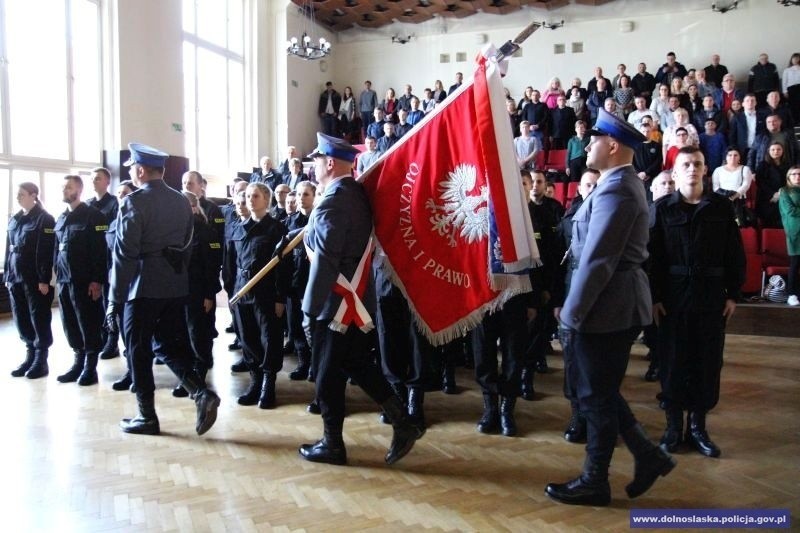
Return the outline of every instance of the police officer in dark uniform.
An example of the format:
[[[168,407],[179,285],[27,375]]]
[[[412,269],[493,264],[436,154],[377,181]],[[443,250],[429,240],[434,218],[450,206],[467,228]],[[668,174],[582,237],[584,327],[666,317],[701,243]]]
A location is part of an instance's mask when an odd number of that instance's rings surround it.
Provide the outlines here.
[[[324,437],[313,444],[303,444],[298,452],[309,461],[344,465],[347,460],[342,434],[345,411],[345,389],[348,375],[383,409],[393,427],[393,438],[385,460],[391,465],[406,455],[425,431],[412,423],[399,400],[378,368],[369,351],[369,334],[355,324],[360,323],[368,330],[375,310],[375,297],[368,263],[364,264],[361,273],[367,280],[355,279],[359,264],[366,262],[372,229],[371,207],[363,187],[351,177],[351,168],[357,152],[348,142],[317,132],[318,146],[309,156],[315,160],[315,177],[324,189],[324,196],[312,212],[306,231],[304,242],[311,256],[311,269],[302,307],[310,322],[313,356],[319,363],[316,390],[324,425]],[[358,289],[350,293],[353,299],[360,298],[369,317],[353,310],[360,319],[346,324],[333,321],[343,301],[341,291],[346,289],[336,282],[341,276]]]
[[[229,295],[233,295],[233,286],[235,282],[236,271],[230,272],[227,268],[227,255],[232,244],[232,239],[234,231],[239,224],[249,218],[249,212],[246,207],[244,193],[249,181],[238,177],[234,182],[231,193],[232,199],[231,203],[221,207],[225,223],[223,251],[222,276],[223,287]],[[237,330],[234,307],[228,306],[232,321],[230,327],[226,328],[226,332],[235,334],[234,342],[227,346],[229,350],[241,350],[240,334]],[[246,360],[242,357],[231,366],[231,372],[248,372]],[[241,209],[245,211],[240,213]]]
[[[703,153],[695,147],[685,147],[679,151],[673,171],[678,190],[656,202],[651,228],[651,285],[654,305],[653,313],[658,329],[662,400],[666,410],[667,427],[661,442],[671,452],[681,444],[684,411],[688,412],[685,442],[706,456],[715,457],[720,456],[720,450],[709,437],[705,425],[707,413],[718,403],[726,323],[735,310],[745,276],[745,257],[732,203],[720,195],[703,192],[705,165]]]
[[[240,299],[235,308],[235,317],[243,346],[243,353],[251,375],[251,383],[248,389],[238,400],[239,405],[258,405],[262,410],[276,407],[275,385],[277,374],[283,366],[283,330],[286,296],[289,289],[291,273],[291,264],[283,260]],[[245,192],[250,218],[237,226],[232,235],[232,243],[226,257],[228,272],[236,272],[233,293],[238,292],[269,262],[276,247],[288,230],[268,214],[271,198],[271,190],[264,183],[250,183]]]
[[[55,262],[56,280],[59,285],[59,304],[61,311],[63,328],[69,344],[74,353],[74,362],[71,368],[56,379],[62,383],[76,382],[83,386],[96,384],[98,380],[96,369],[99,352],[102,346],[101,331],[104,319],[102,288],[108,277],[105,233],[108,228],[107,219],[100,211],[80,201],[84,183],[78,175],[66,175],[63,184],[63,200],[68,206],[67,210],[59,216],[55,226],[56,241]]]
[[[154,404],[155,387],[152,368],[154,353],[158,355],[179,378],[183,387],[193,396],[197,409],[196,432],[202,436],[216,420],[219,397],[207,387],[194,368],[188,345],[188,335],[183,316],[183,308],[188,291],[187,255],[193,232],[193,219],[190,205],[184,196],[167,185],[163,179],[167,154],[149,146],[130,143],[131,158],[124,165],[129,166],[132,179],[140,188],[125,198],[121,204],[111,274],[111,298],[106,314],[106,326],[113,331],[116,327],[117,308],[124,306],[124,336],[128,344],[139,412],[136,417],[123,419],[119,424],[123,432],[154,435],[161,432]]]
[[[109,227],[116,218],[118,213],[119,200],[108,192],[111,179],[111,175],[107,168],[99,167],[92,170],[92,179],[95,195],[86,201],[88,205],[100,211],[104,216]],[[119,334],[109,334],[104,328],[101,332],[103,347],[100,353],[100,359],[111,359],[119,356],[118,342],[119,338]],[[110,286],[107,277],[103,287],[103,307],[107,307],[109,291]],[[110,271],[111,263],[110,254],[109,252],[108,268]]]
[[[12,310],[20,337],[26,346],[26,358],[11,374],[15,377],[25,376],[32,379],[48,376],[48,350],[53,341],[51,329],[51,307],[55,292],[50,283],[52,278],[54,239],[54,219],[42,207],[38,199],[39,189],[34,183],[25,182],[18,185],[17,200],[22,209],[8,221],[4,281],[9,291]]]

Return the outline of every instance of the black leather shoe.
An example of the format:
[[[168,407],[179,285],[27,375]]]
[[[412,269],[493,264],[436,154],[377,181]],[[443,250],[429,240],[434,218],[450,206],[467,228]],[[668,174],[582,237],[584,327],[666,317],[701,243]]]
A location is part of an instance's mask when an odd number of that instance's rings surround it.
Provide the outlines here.
[[[574,443],[585,443],[587,438],[587,431],[586,420],[579,412],[576,408],[573,408],[572,414],[567,428],[565,429],[564,438],[567,442]]]
[[[455,377],[455,369],[454,365],[450,364],[446,364],[443,374],[442,391],[446,394],[450,395],[457,394],[458,390],[457,389]]]
[[[57,381],[61,383],[71,383],[77,381],[84,369],[84,355],[81,353],[74,353],[74,363],[67,372],[56,377]]]
[[[26,350],[26,357],[24,361],[15,369],[11,371],[11,377],[23,377],[32,365],[34,361],[34,350],[31,348]]]
[[[228,345],[228,350],[231,351],[241,350],[242,348],[241,344],[239,343],[238,339],[232,343]]]
[[[677,464],[674,458],[661,448],[654,446],[652,450],[646,455],[639,457],[635,457],[635,462],[634,479],[625,488],[627,495],[631,498],[635,498],[647,491],[660,476],[665,476],[669,474]]]
[[[237,373],[248,372],[249,368],[244,358],[240,359],[231,366],[231,371]]]
[[[258,407],[261,409],[274,409],[276,405],[275,375],[270,372],[265,372],[263,377],[262,386],[258,403]]]
[[[682,441],[683,423],[683,411],[679,409],[671,408],[666,410],[667,426],[663,435],[660,441],[660,445],[669,453],[674,453],[679,447]]]
[[[195,399],[197,415],[196,424],[196,431],[198,435],[202,435],[208,431],[213,425],[217,418],[217,410],[220,403],[220,399],[216,393],[206,388],[195,394]]]
[[[102,360],[106,360],[113,359],[120,356],[119,350],[117,346],[113,346],[108,349],[104,349],[100,353],[99,358]]]
[[[500,429],[500,419],[498,407],[498,397],[494,394],[484,394],[484,412],[476,427],[479,432],[486,434],[497,433]]]
[[[545,374],[549,373],[549,367],[547,362],[545,358],[537,360],[535,364],[535,368],[536,372],[541,374]],[[546,344],[549,345],[549,343]]]
[[[337,465],[344,465],[347,463],[346,450],[343,443],[339,444],[331,444],[324,438],[313,444],[304,444],[299,447],[299,453],[305,459],[312,462],[323,463]]]
[[[49,374],[48,357],[48,350],[36,350],[33,362],[26,372],[25,377],[29,379],[36,379],[44,377]]]
[[[289,379],[295,381],[304,381],[308,379],[310,365],[307,363],[298,363],[297,367],[289,373]]]
[[[77,381],[78,385],[83,386],[88,386],[98,384],[98,376],[96,370],[98,359],[98,354],[95,352],[86,353],[84,367]]]
[[[233,324],[229,324],[225,329],[225,333],[234,333],[235,331]]]
[[[533,401],[535,396],[534,386],[533,381],[533,372],[528,368],[524,368],[522,372],[521,379],[521,396],[524,400],[529,401]]]
[[[516,397],[509,397],[503,396],[500,401],[500,426],[502,435],[507,436],[515,436],[517,433],[517,428],[514,416],[514,410],[516,401]]]
[[[130,372],[127,372],[118,380],[112,383],[112,389],[116,391],[124,391],[129,390],[132,384],[132,378]]]
[[[311,414],[317,415],[321,415],[321,410],[318,403],[316,399],[311,402],[310,402],[306,408],[306,411]]]
[[[237,404],[245,406],[252,406],[257,404],[261,394],[261,389],[263,381],[263,373],[259,371],[260,372],[251,372],[251,380],[248,388],[245,393],[237,398]]]
[[[705,428],[705,413],[695,412],[689,412],[686,436],[686,442],[703,455],[715,458],[721,456],[721,450],[710,438]]]
[[[609,482],[589,483],[584,480],[582,475],[577,478],[562,484],[551,483],[546,486],[545,492],[551,498],[562,503],[573,505],[604,506],[609,506],[611,499]]]
[[[659,377],[658,367],[654,367],[656,368],[650,367],[646,372],[644,376],[645,381],[650,382],[654,382],[658,381]]]
[[[134,418],[124,418],[119,424],[119,426],[123,432],[135,434],[152,435],[158,435],[160,432],[160,426],[157,417],[149,418],[145,418],[140,415]]]
[[[172,391],[172,396],[178,398],[185,398],[189,396],[189,393],[182,386],[178,385]]]

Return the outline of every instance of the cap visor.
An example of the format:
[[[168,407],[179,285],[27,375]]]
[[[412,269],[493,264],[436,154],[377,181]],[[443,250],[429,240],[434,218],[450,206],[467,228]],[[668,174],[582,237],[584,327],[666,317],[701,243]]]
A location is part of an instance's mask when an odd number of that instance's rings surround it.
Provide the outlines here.
[[[322,157],[326,155],[322,153],[317,150],[312,151],[314,152],[309,153],[306,157],[312,159],[318,157]]]
[[[130,158],[122,164],[124,165],[122,166],[129,167],[136,163],[135,162],[132,158]]]
[[[586,132],[586,133],[591,136],[607,136],[608,134],[604,132],[595,129],[591,129]]]

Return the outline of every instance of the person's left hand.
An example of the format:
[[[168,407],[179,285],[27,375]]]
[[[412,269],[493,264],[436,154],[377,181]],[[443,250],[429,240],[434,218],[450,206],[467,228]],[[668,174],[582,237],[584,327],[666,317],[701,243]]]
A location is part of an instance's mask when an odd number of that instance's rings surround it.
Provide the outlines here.
[[[203,309],[205,313],[210,313],[213,307],[213,300],[205,298],[203,300]]]
[[[98,300],[102,294],[102,287],[100,283],[96,282],[91,282],[88,287],[88,294],[93,301]]]
[[[735,299],[727,299],[723,311],[723,315],[726,319],[730,319],[734,313],[737,305]]]
[[[285,304],[283,303],[276,302],[275,305],[275,314],[277,318],[281,318],[283,315],[285,311]]]

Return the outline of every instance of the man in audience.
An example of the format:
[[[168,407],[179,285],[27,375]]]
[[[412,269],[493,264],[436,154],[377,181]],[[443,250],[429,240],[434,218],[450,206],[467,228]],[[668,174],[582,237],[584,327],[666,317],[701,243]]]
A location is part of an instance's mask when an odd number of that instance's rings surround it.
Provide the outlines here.
[[[650,135],[651,130],[656,126],[652,117],[646,117],[640,122],[639,130],[646,139],[634,148],[633,166],[644,185],[648,196],[648,201],[651,201],[648,184],[651,180],[661,172],[663,164],[662,148],[660,143],[653,141]]]
[[[644,106],[649,106],[656,83],[654,76],[647,71],[646,63],[638,63],[637,72],[631,80],[631,86],[633,89],[636,96],[644,97],[646,102]]]
[[[409,112],[402,108],[398,112],[398,122],[394,128],[394,132],[398,139],[400,138],[410,131],[412,127],[412,125],[408,123],[407,119],[408,117],[408,113]]]
[[[530,123],[524,119],[520,124],[520,136],[514,139],[514,145],[518,165],[520,169],[534,169],[536,154],[542,150],[542,145],[538,138],[531,135],[530,130]]]
[[[282,181],[282,176],[276,169],[272,168],[272,162],[270,156],[263,156],[260,160],[260,169],[253,173],[250,178],[250,183],[254,183],[258,182],[267,184],[273,191],[276,185]]]
[[[291,161],[297,157],[297,151],[296,147],[291,145],[286,147],[285,152],[285,158],[278,167],[278,172],[282,175],[282,180],[285,184],[287,182],[291,173]]]
[[[613,93],[611,89],[611,81],[603,76],[603,69],[599,66],[597,66],[594,71],[594,77],[590,79],[587,85],[587,94],[591,95],[590,94],[598,90],[598,83],[600,80],[604,80],[604,88],[607,89]]]
[[[647,108],[647,102],[645,96],[637,96],[634,100],[635,109],[628,115],[628,122],[632,124],[637,130],[640,129],[642,120],[646,117],[652,118],[655,112]]]
[[[798,143],[794,138],[793,132],[783,130],[781,117],[777,114],[772,114],[765,119],[766,126],[765,131],[758,133],[755,139],[746,159],[748,166],[754,173],[767,154],[770,145],[776,142],[781,144],[784,149],[784,158],[791,164],[797,164],[800,156],[800,147],[798,147]]]
[[[328,81],[325,85],[326,89],[320,96],[318,106],[318,113],[322,120],[322,128],[323,132],[329,135],[338,135],[338,122],[337,117],[339,113],[339,109],[341,104],[341,96],[338,92],[334,90],[332,82]]]
[[[365,143],[367,150],[359,155],[357,165],[357,174],[360,175],[374,163],[381,155],[377,150],[377,140],[371,136],[366,136]]]
[[[781,104],[781,95],[779,91],[775,90],[770,92],[767,96],[767,103],[758,109],[759,125],[759,131],[763,130],[763,125],[765,125],[766,118],[771,115],[778,115],[781,120],[781,130],[786,131],[793,132],[795,124],[789,106]]]
[[[623,111],[619,107],[613,97],[609,97],[604,100],[603,106],[606,111],[614,115],[623,120],[626,120]]]
[[[544,136],[548,125],[549,115],[549,110],[544,102],[540,101],[540,93],[537,89],[531,92],[531,102],[525,106],[522,112],[522,119],[528,121],[530,126],[531,134],[535,137],[539,139],[540,143],[544,143]]]
[[[708,83],[718,88],[722,88],[722,82],[728,73],[728,70],[726,66],[720,64],[720,56],[714,53],[711,57],[711,63],[703,69]]]
[[[378,105],[377,93],[370,87],[372,86],[371,81],[368,80],[364,82],[364,89],[359,96],[359,110],[365,135],[368,127],[373,121],[373,111]]]
[[[398,139],[394,132],[395,125],[390,122],[384,122],[383,126],[384,130],[383,135],[379,140],[378,138],[377,149],[381,155],[385,153]]]
[[[712,119],[708,119],[704,125],[704,133],[699,134],[699,145],[707,163],[707,167],[709,175],[718,167],[725,163],[727,148],[727,138],[722,134],[716,131],[716,122]]]
[[[735,88],[735,80],[733,75],[729,73],[724,75],[721,87],[714,92],[714,103],[718,109],[726,113],[731,109],[731,103],[735,100],[742,101],[745,96],[745,92],[743,90]]]
[[[372,122],[367,128],[367,136],[370,136],[376,139],[380,139],[384,134],[384,125],[386,121],[384,119],[384,111],[380,107],[376,107],[373,111],[374,120]]]
[[[411,109],[411,99],[417,97],[412,94],[412,87],[409,83],[404,86],[404,92],[398,99],[398,108],[404,110],[408,113]]]
[[[413,126],[420,122],[424,118],[425,114],[420,108],[421,103],[418,97],[414,96],[411,100],[411,110],[408,114],[407,122],[412,126]]]
[[[617,73],[612,80],[611,89],[618,89],[620,86],[619,81],[622,76],[627,76],[626,71],[626,64],[619,64],[617,68]]]
[[[752,94],[747,94],[742,101],[743,107],[742,112],[734,116],[730,123],[729,140],[729,145],[737,148],[742,157],[742,160],[747,161],[748,153],[749,149],[753,146],[757,133],[757,126],[756,97]]]
[[[702,98],[708,95],[712,95],[716,87],[708,82],[705,71],[701,69],[695,72],[695,84],[698,90],[698,95]]]
[[[269,211],[270,216],[279,222],[284,222],[288,215],[286,205],[288,195],[291,190],[288,185],[282,183],[277,185],[274,191],[274,195],[276,198],[276,203]]]
[[[576,120],[576,116],[574,110],[566,105],[566,98],[563,94],[557,97],[557,107],[550,111],[550,122],[552,125],[551,135],[552,139],[551,149],[565,149],[569,138],[573,135]]]
[[[590,91],[590,93],[587,104],[590,114],[590,122],[595,123],[599,109],[603,109],[607,98],[613,98],[613,92],[609,89],[605,78],[601,78],[596,81],[596,91]]]
[[[748,76],[747,92],[755,94],[758,106],[764,106],[767,102],[767,94],[772,91],[780,91],[781,87],[780,77],[778,73],[776,65],[770,62],[767,54],[763,53],[759,55],[758,62],[751,69]]]
[[[676,77],[681,79],[687,75],[687,70],[685,66],[676,61],[676,56],[674,52],[671,51],[667,53],[666,61],[659,69],[655,77],[655,82],[662,84],[671,85],[672,80]]]
[[[455,76],[455,84],[451,85],[448,91],[448,95],[450,95],[462,85],[463,76],[461,72],[457,72]]]
[[[705,122],[710,119],[716,123],[716,131],[727,136],[728,128],[728,122],[726,113],[720,110],[715,106],[713,96],[707,95],[703,97],[703,109],[694,113],[693,121],[695,128],[700,132],[705,126]]]

